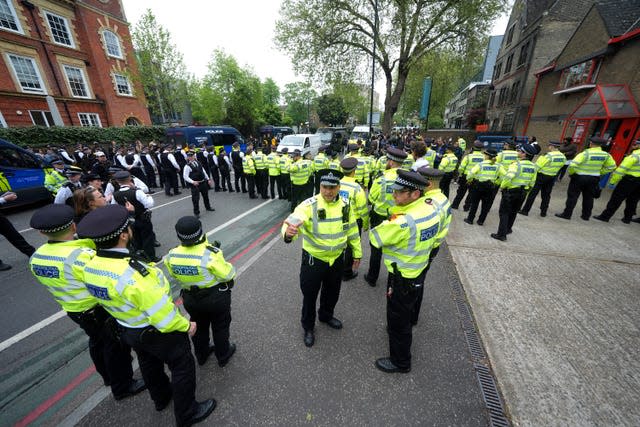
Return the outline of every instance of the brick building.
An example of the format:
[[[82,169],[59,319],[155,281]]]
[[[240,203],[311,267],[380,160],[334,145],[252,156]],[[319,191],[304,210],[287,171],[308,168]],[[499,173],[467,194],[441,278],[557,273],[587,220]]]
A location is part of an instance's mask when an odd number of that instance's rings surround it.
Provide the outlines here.
[[[116,0],[0,0],[0,127],[39,126],[115,126],[151,124],[142,87],[135,77],[137,70],[131,38],[121,2]]]
[[[598,0],[590,9],[560,54],[547,66],[537,71],[537,89],[528,114],[526,133],[545,141],[571,136],[576,144],[582,145],[588,136],[595,135],[613,139],[611,153],[617,161],[621,160],[635,137],[640,137],[640,116],[636,102],[640,99],[640,0]]]
[[[487,108],[487,120],[491,131],[509,132],[515,134],[522,134],[530,102],[533,95],[536,79],[532,72],[541,69],[559,54],[593,3],[593,0],[515,0],[494,70],[492,82],[493,89],[490,93]]]

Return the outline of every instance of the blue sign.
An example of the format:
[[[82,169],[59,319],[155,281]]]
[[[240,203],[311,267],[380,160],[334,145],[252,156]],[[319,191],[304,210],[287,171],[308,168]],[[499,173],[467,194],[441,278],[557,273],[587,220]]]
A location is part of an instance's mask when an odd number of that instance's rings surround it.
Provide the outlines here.
[[[425,120],[428,118],[429,112],[429,108],[430,100],[432,85],[432,80],[430,77],[426,77],[423,83],[423,89],[421,105],[420,112],[420,119]]]

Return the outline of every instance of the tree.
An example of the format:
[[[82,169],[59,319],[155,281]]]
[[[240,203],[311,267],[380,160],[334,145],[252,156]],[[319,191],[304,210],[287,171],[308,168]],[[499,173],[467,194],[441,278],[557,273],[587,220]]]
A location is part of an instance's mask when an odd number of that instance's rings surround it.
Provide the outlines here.
[[[294,125],[298,125],[306,122],[309,120],[311,111],[311,104],[317,95],[310,83],[298,82],[285,84],[285,89],[283,95],[287,106],[286,113],[288,117],[290,117]]]
[[[347,70],[357,73],[374,57],[384,76],[386,82],[383,130],[389,131],[408,77],[418,61],[429,52],[445,46],[460,46],[469,34],[485,34],[491,23],[506,8],[507,0],[375,0],[379,5],[376,11],[374,0],[284,0],[276,26],[276,42],[281,49],[291,53],[295,70],[310,75],[314,73],[333,78]]]
[[[262,84],[263,100],[266,105],[278,105],[280,100],[280,90],[278,86],[274,80],[268,77]]]
[[[327,125],[343,125],[348,118],[348,113],[344,106],[344,103],[342,98],[334,94],[320,96],[316,101],[317,107],[317,111],[320,121]]]
[[[350,118],[361,124],[369,122],[367,121],[370,105],[369,106],[370,100],[364,94],[370,89],[364,85],[351,82],[337,81],[333,83],[333,94],[343,99],[344,107],[348,114],[348,118]]]
[[[187,97],[186,85],[184,81],[187,77],[187,73],[182,54],[171,41],[171,34],[157,22],[151,10],[147,9],[146,13],[142,16],[133,29],[132,34],[132,40],[135,48],[139,72],[139,78],[142,84],[151,115],[164,123],[170,120],[176,113],[183,111]]]
[[[194,79],[190,84],[188,90],[192,111],[193,120],[197,123],[209,125],[220,124],[224,122],[226,112],[222,95],[214,91],[212,87]]]

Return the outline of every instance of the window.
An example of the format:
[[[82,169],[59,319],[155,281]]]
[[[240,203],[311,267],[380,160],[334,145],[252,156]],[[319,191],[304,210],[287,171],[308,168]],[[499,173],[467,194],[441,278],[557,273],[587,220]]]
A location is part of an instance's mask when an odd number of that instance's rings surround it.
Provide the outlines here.
[[[21,33],[23,32],[19,21],[11,0],[0,0],[0,28],[16,32]]]
[[[506,41],[506,45],[508,45],[512,42],[515,29],[515,24],[509,28]]]
[[[6,166],[12,168],[38,168],[40,167],[36,159],[25,153],[19,151],[13,148],[5,147],[0,147],[0,166]]]
[[[494,91],[492,91],[489,99],[488,106],[489,109],[493,108],[494,105],[496,92]]]
[[[502,63],[500,63],[495,66],[494,80],[498,79],[501,73],[502,69]]]
[[[519,91],[520,81],[516,81],[513,85],[511,89],[510,103],[511,102],[512,103],[516,102],[519,94]]]
[[[69,30],[69,26],[66,18],[47,12],[45,12],[47,19],[51,32],[52,38],[55,43],[71,47],[75,47]]]
[[[33,124],[37,126],[51,127],[55,125],[53,118],[50,112],[48,111],[31,110],[29,111]]]
[[[588,85],[587,87],[592,87],[596,80],[600,65],[600,59],[593,59],[588,61],[580,63],[564,69],[561,75],[557,90],[562,91],[566,89]]]
[[[498,106],[502,106],[503,105],[507,102],[508,98],[508,88],[506,87],[502,87],[499,92],[498,99]]]
[[[519,67],[525,64],[527,60],[529,47],[530,46],[530,42],[529,41],[523,45],[520,50],[520,55],[518,60],[517,67]]]
[[[2,114],[2,112],[0,112],[0,128],[8,128],[8,126]]]
[[[504,119],[502,123],[501,131],[506,132],[511,132],[513,127],[514,118],[514,114],[515,113],[512,112],[505,114]]]
[[[513,59],[513,53],[511,53],[508,57],[505,66],[505,74],[509,73],[511,70]]]
[[[85,83],[84,73],[82,69],[76,67],[66,66],[63,66],[71,92],[74,97],[89,98],[89,92]]]
[[[118,58],[123,58],[122,52],[119,39],[116,34],[108,30],[103,30],[103,38],[105,45],[107,53],[110,56]]]
[[[102,127],[100,119],[98,114],[92,113],[78,113],[78,117],[82,126],[85,127]]]
[[[125,125],[128,126],[140,126],[141,124],[141,123],[137,118],[133,117],[130,117],[126,119]]]
[[[115,80],[117,93],[123,95],[132,95],[131,87],[128,79],[126,76],[118,74],[114,74],[114,78]]]
[[[41,78],[34,59],[26,57],[17,56],[17,55],[10,54],[8,55],[16,77],[21,87],[23,92],[41,94],[45,94],[44,84]]]

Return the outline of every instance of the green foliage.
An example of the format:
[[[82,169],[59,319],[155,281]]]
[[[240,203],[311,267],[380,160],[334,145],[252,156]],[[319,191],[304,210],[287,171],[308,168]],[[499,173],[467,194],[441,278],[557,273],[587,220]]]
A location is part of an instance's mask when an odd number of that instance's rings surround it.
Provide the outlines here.
[[[333,94],[334,94],[342,99],[349,118],[359,124],[366,123],[370,107],[370,100],[366,94],[368,94],[369,88],[364,85],[360,85],[350,82],[337,81],[333,83]],[[379,109],[374,105],[374,111]]]
[[[276,125],[277,126],[282,125],[283,117],[282,113],[280,109],[277,105],[272,104],[268,104],[263,107],[261,118],[263,123],[266,124]]]
[[[294,125],[299,125],[308,121],[308,119],[312,112],[313,106],[312,104],[317,95],[310,83],[298,82],[293,82],[285,85],[283,96],[287,105],[286,113],[291,119]]]
[[[164,140],[166,127],[162,126],[135,126],[102,128],[96,127],[47,127],[34,126],[28,127],[0,128],[0,137],[18,145],[35,147],[47,145],[74,145],[80,143],[87,144],[95,142],[104,143],[115,141],[119,143],[130,143],[137,140],[145,142],[153,140]]]
[[[193,118],[194,122],[203,125],[208,125],[219,124],[223,122],[226,114],[224,104],[224,100],[221,94],[213,90],[211,86],[205,85],[199,81],[193,81],[189,87],[189,94]]]
[[[278,105],[280,100],[280,90],[275,81],[271,78],[267,78],[262,84],[263,101],[267,105]]]
[[[316,101],[317,107],[317,113],[320,120],[324,124],[333,126],[344,125],[348,117],[348,113],[345,108],[343,99],[335,94],[321,95]]]

